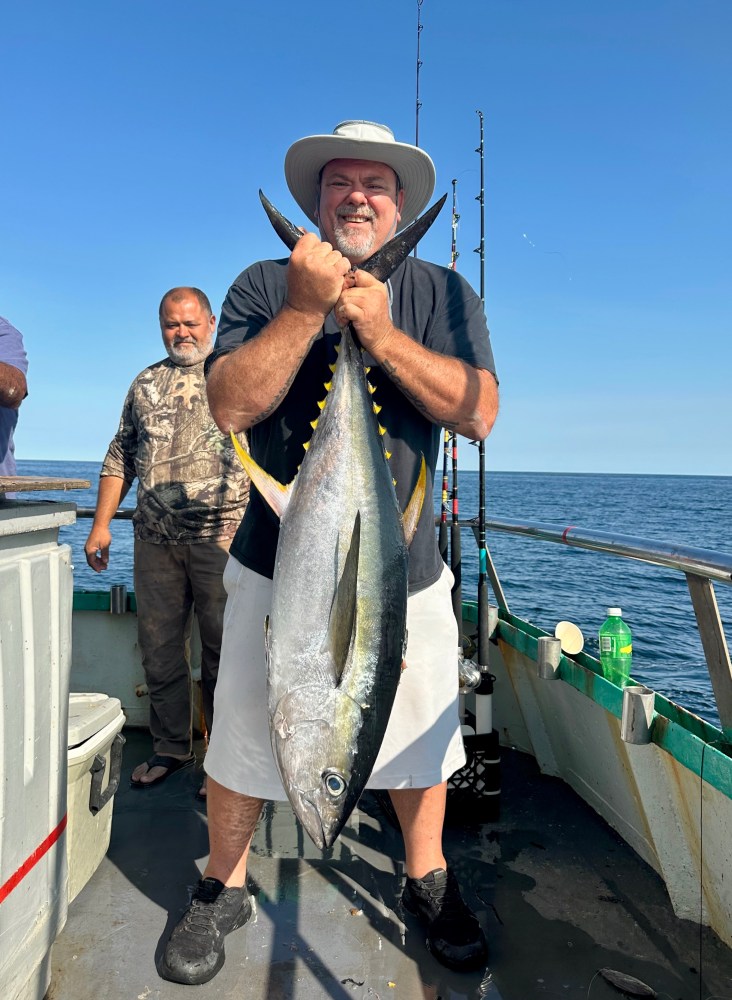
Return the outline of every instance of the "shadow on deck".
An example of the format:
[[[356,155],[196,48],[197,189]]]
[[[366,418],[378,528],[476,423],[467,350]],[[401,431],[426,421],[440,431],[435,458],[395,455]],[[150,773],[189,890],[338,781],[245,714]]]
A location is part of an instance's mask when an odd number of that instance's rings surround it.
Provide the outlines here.
[[[211,983],[197,989],[164,982],[155,971],[165,939],[178,919],[209,852],[205,806],[194,798],[202,773],[187,770],[173,776],[160,787],[143,791],[129,789],[130,770],[149,755],[149,737],[138,731],[128,731],[122,784],[115,798],[111,848],[98,870],[70,908],[67,926],[54,947],[52,984],[47,1000],[167,1000],[185,996],[269,1000],[478,1000],[529,1000],[564,997],[574,1000],[607,1000],[623,995],[595,974],[605,966],[634,976],[673,1000],[732,997],[732,954],[712,932],[674,917],[662,882],[565,784],[538,774],[534,760],[515,752],[502,750],[500,821],[446,829],[445,852],[487,934],[491,950],[489,969],[482,975],[458,975],[442,968],[430,956],[417,929],[395,912],[403,878],[403,845],[374,796],[367,794],[333,849],[323,856],[302,833],[287,804],[268,805],[256,834],[250,864],[250,887],[256,901],[256,918],[227,938],[225,967]]]

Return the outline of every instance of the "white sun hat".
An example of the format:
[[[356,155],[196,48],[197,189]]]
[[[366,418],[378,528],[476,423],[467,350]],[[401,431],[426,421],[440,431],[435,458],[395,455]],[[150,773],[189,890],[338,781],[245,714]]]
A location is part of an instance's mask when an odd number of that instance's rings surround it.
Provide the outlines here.
[[[336,159],[357,159],[384,163],[395,171],[404,190],[404,201],[399,229],[403,229],[418,217],[429,201],[435,186],[435,169],[432,159],[419,147],[396,141],[392,130],[385,125],[363,120],[350,120],[338,123],[332,134],[309,136],[295,142],[286,153],[284,168],[288,187],[295,200],[311,221],[317,225],[317,200],[320,171],[330,161]]]

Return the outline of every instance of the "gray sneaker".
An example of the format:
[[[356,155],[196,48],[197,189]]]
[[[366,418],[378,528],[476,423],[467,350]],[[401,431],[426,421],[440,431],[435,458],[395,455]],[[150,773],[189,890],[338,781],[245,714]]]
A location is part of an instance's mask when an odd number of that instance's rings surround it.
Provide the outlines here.
[[[476,971],[486,965],[488,950],[485,936],[475,915],[463,901],[457,881],[452,871],[440,868],[430,872],[422,879],[408,878],[402,897],[402,904],[407,911],[417,917],[426,932],[426,942],[431,952],[440,963],[458,972]]]
[[[174,929],[166,946],[161,963],[161,975],[167,980],[188,985],[198,985],[206,983],[218,973],[225,961],[224,940],[227,934],[245,924],[252,914],[252,904],[247,888],[226,887],[219,880],[209,877],[200,880],[195,888],[190,904],[181,920]]]

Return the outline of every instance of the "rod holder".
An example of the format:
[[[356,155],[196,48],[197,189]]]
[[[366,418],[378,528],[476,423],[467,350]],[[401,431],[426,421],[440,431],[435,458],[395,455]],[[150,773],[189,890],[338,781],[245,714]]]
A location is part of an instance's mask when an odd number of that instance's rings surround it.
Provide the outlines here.
[[[495,678],[486,668],[480,668],[480,682],[475,691],[475,724],[476,734],[483,735],[492,733],[493,728],[492,701]]]
[[[642,685],[630,685],[623,688],[623,695],[621,725],[621,739],[627,743],[637,745],[644,745],[651,742],[651,728],[655,710],[655,692]]]
[[[127,589],[125,585],[113,585],[110,589],[110,613],[117,615],[125,614],[127,610]]]
[[[558,638],[547,636],[538,637],[538,653],[537,658],[538,674],[541,679],[558,679],[559,666],[561,655],[561,642]]]
[[[488,628],[489,638],[493,637],[498,627],[499,619],[497,606],[489,605],[488,610]]]

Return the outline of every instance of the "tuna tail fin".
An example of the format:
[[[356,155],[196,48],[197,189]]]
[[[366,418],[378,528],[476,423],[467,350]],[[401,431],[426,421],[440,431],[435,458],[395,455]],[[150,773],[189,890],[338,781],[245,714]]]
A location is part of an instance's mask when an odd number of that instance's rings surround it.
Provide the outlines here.
[[[323,647],[329,649],[335,669],[335,678],[339,683],[346,666],[355,628],[358,566],[359,562],[361,516],[357,510],[350,545],[346,557],[342,573],[337,585],[331,608],[327,635]]]
[[[236,452],[248,476],[261,495],[280,519],[286,510],[293,490],[294,480],[286,486],[281,484],[257,464],[239,442],[233,432],[229,432]]]
[[[422,456],[418,478],[411,497],[403,514],[403,525],[406,544],[409,546],[414,536],[422,510],[426,491],[426,465],[424,456]]]
[[[363,270],[367,271],[382,281],[386,281],[411,252],[433,223],[446,201],[446,193],[429,209],[409,226],[393,238],[359,266]],[[260,189],[259,196],[264,209],[274,229],[288,248],[292,250],[302,235],[301,231],[297,228],[277,210]]]

